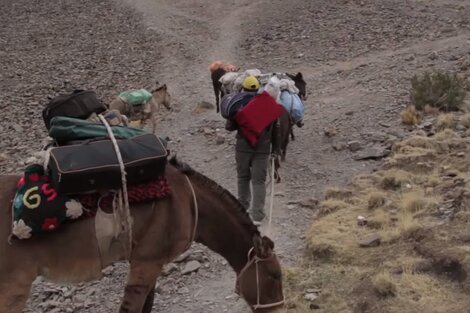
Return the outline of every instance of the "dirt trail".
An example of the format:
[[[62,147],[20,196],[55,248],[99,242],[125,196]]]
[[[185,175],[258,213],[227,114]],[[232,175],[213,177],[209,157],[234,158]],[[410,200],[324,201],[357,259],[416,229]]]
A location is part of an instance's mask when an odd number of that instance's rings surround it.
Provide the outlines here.
[[[224,120],[213,110],[197,114],[192,111],[199,101],[215,102],[208,67],[216,58],[232,62],[244,68],[257,68],[268,71],[301,71],[305,76],[310,97],[306,104],[305,127],[294,130],[298,138],[289,144],[287,160],[281,167],[282,183],[276,185],[272,235],[283,266],[295,265],[304,251],[303,235],[310,225],[311,209],[295,204],[296,200],[321,196],[325,186],[344,184],[354,175],[373,169],[379,163],[373,160],[355,161],[357,155],[381,153],[390,142],[407,135],[399,123],[397,112],[408,103],[409,78],[417,72],[430,68],[454,69],[469,57],[470,7],[467,1],[409,1],[393,0],[371,1],[291,0],[287,6],[285,0],[223,0],[209,3],[205,0],[181,1],[159,0],[113,0],[76,2],[61,0],[59,5],[38,3],[24,0],[14,2],[1,0],[5,8],[0,16],[0,40],[6,39],[5,51],[0,49],[0,92],[1,107],[5,114],[5,124],[0,125],[1,145],[10,157],[3,164],[0,150],[0,171],[8,173],[21,171],[24,164],[12,157],[19,152],[33,152],[39,148],[39,139],[45,136],[38,106],[39,100],[59,92],[64,81],[70,81],[80,87],[96,89],[106,100],[124,88],[141,88],[156,80],[167,84],[173,97],[174,113],[163,112],[158,134],[171,137],[170,148],[194,167],[236,194],[236,178],[233,146],[235,134],[224,131]],[[203,263],[200,271],[183,277],[178,270],[160,279],[154,307],[155,311],[180,313],[187,312],[246,312],[246,305],[234,295],[235,274],[223,259],[200,245],[194,245],[190,254]],[[108,313],[117,312],[126,278],[126,265],[118,264],[108,270],[101,281],[70,287],[42,283],[34,285],[27,312],[45,312]],[[358,141],[361,150],[352,153],[347,147],[350,141]],[[223,135],[225,144],[215,144],[215,134]],[[334,135],[325,137],[325,129]]]

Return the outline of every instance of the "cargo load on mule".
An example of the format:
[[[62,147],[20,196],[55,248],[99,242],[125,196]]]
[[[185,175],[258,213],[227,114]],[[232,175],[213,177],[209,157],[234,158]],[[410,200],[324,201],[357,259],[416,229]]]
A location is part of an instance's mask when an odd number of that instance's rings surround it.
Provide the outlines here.
[[[250,96],[245,93],[240,93],[245,77],[254,76],[258,80],[260,87],[257,93],[262,94],[268,85],[275,82],[276,88],[280,91],[276,93],[276,101],[284,107],[285,112],[280,118],[281,146],[281,160],[285,160],[290,137],[293,141],[295,139],[293,126],[302,127],[304,116],[304,105],[303,100],[307,99],[306,92],[306,84],[300,71],[297,75],[293,75],[286,73],[263,73],[257,69],[250,69],[240,73],[236,72],[226,72],[219,80],[223,95],[220,106],[220,110],[222,117],[229,120],[233,120],[246,103],[243,98],[245,96]]]
[[[257,94],[261,94],[271,78],[276,77],[279,81],[279,86],[281,91],[280,96],[276,99],[285,109],[289,114],[292,120],[293,124],[297,124],[299,127],[302,125],[304,116],[304,105],[301,99],[302,98],[301,93],[291,75],[283,73],[267,73],[263,74],[259,69],[250,69],[240,73],[236,72],[228,72],[220,78],[221,87],[225,96],[222,98],[220,107],[221,115],[225,118],[233,118],[241,108],[238,104],[243,101],[236,94],[242,90],[242,85],[245,78],[251,75],[256,77],[261,85]],[[297,78],[303,79],[300,74]]]
[[[49,135],[42,150],[28,160],[29,164],[17,186],[18,188],[12,204],[13,224],[12,234],[20,239],[30,238],[33,234],[55,230],[63,223],[84,216],[93,216],[98,208],[116,210],[118,206],[123,207],[131,203],[156,200],[169,196],[170,190],[164,176],[168,153],[165,140],[153,134],[137,128],[128,127],[125,117],[117,111],[108,109],[93,91],[77,90],[67,95],[60,95],[51,99],[44,109],[42,115]]]

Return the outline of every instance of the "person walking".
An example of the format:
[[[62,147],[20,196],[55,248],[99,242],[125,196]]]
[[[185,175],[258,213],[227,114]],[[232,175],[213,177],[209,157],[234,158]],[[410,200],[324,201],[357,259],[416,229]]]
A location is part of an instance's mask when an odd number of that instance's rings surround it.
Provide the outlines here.
[[[235,155],[237,175],[238,198],[242,205],[247,208],[253,221],[257,225],[261,224],[266,215],[264,210],[266,194],[266,179],[269,161],[271,156],[275,157],[280,155],[280,146],[279,107],[272,107],[276,102],[268,93],[264,92],[260,95],[257,95],[260,85],[258,80],[253,76],[248,76],[243,83],[243,91],[240,93],[247,93],[251,92],[253,96],[244,98],[244,103],[240,106],[235,118],[227,120],[226,129],[231,131],[237,130],[235,150]],[[248,121],[257,121],[264,120],[264,124],[259,126],[260,128],[257,136],[252,136],[249,129],[258,127],[258,125],[250,126]],[[261,115],[269,118],[267,119],[261,118]]]

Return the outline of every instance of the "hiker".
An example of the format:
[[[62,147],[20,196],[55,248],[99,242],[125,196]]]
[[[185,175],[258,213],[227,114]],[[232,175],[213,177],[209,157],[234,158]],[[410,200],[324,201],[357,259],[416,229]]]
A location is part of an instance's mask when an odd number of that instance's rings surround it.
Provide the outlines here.
[[[230,131],[238,130],[236,137],[236,158],[238,189],[238,199],[248,210],[255,224],[260,225],[265,216],[264,210],[266,191],[266,186],[265,186],[268,164],[271,154],[275,157],[280,154],[280,139],[279,122],[280,110],[285,110],[266,92],[256,95],[261,85],[255,76],[247,76],[243,83],[241,92],[232,98],[239,96],[243,99],[242,105],[236,104],[239,109],[234,118],[227,118],[226,129]],[[250,124],[246,122],[252,118],[253,122],[264,118],[258,118],[259,113],[269,118],[268,120],[264,119],[268,125],[263,125],[264,129],[259,129],[259,136],[253,136],[249,135]],[[279,106],[270,111],[273,104]],[[250,115],[248,118],[246,114]]]

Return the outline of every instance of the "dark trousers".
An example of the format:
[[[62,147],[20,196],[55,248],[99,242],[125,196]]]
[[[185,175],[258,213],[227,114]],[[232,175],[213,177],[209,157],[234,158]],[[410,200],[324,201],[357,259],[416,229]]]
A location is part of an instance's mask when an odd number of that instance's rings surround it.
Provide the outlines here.
[[[269,153],[262,153],[254,151],[241,151],[237,150],[236,153],[237,173],[238,185],[238,200],[248,209],[251,216],[255,221],[261,221],[265,216],[264,210],[266,193],[266,180],[269,157]],[[250,209],[250,204],[252,205]]]

